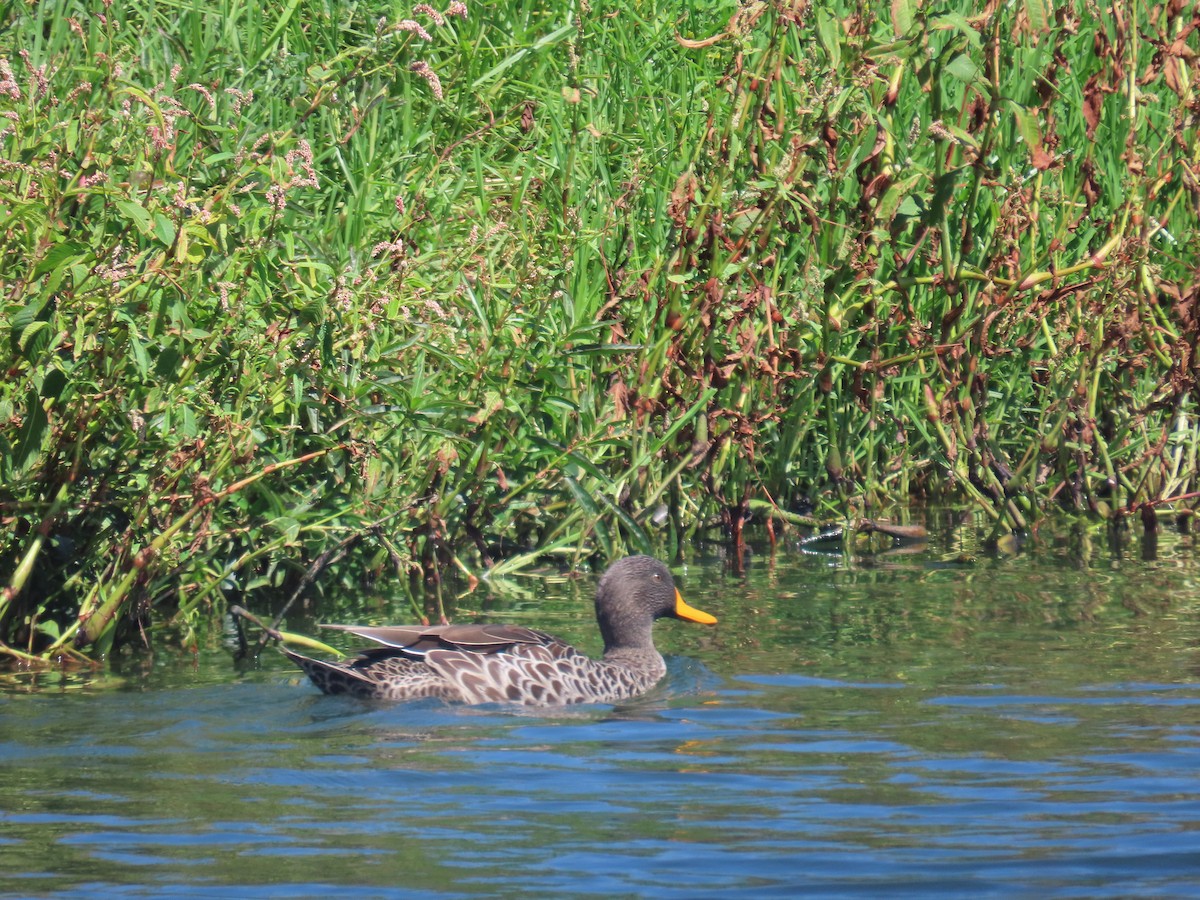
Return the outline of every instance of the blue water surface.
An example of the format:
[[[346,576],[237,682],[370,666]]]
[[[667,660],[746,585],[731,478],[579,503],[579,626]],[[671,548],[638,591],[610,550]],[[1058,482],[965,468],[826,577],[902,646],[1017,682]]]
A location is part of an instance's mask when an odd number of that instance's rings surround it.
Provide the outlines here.
[[[668,680],[651,694],[630,704],[545,711],[419,703],[379,704],[322,696],[271,653],[260,669],[239,675],[219,649],[188,673],[173,664],[122,685],[10,690],[0,701],[0,894],[16,897],[662,897],[1200,897],[1200,636],[1190,544],[1163,562],[1110,557],[1084,566],[1018,558],[945,568],[931,553],[879,568],[795,557],[736,576],[717,563],[683,573],[689,599],[723,618],[712,631],[667,622],[658,626],[670,653]],[[551,619],[588,640],[586,601],[546,602]]]

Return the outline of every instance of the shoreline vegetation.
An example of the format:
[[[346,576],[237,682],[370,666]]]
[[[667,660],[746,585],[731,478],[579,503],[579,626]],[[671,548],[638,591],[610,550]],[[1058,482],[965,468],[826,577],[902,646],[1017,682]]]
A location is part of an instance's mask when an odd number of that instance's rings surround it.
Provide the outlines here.
[[[1200,16],[1189,3],[988,2],[970,17],[947,1],[719,3],[697,13],[652,0],[598,4],[472,3],[288,2],[52,0],[4,5],[0,20],[0,354],[0,656],[27,665],[98,659],[157,630],[186,647],[213,630],[227,603],[316,581],[327,592],[397,578],[415,597],[450,570],[474,579],[557,557],[572,563],[642,551],[670,559],[707,531],[737,542],[748,515],[782,528],[896,516],[920,502],[967,502],[985,514],[992,542],[1066,514],[1106,524],[1191,516],[1197,501],[1197,345],[1200,332]]]

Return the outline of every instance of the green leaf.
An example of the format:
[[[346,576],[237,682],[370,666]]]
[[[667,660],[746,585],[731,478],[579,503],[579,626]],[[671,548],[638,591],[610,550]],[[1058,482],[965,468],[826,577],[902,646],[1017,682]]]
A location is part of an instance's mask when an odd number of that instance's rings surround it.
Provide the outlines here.
[[[903,201],[910,196],[913,190],[923,177],[920,173],[907,177],[893,184],[885,193],[881,199],[875,212],[877,220],[888,224],[893,220]]]
[[[48,419],[39,392],[33,389],[26,394],[26,409],[18,435],[14,459],[14,468],[19,472],[24,471],[40,453],[43,440],[48,424]]]
[[[840,22],[828,8],[820,7],[816,13],[818,37],[829,58],[830,68],[835,71],[840,68],[842,27]]]
[[[26,353],[33,338],[43,331],[50,327],[50,322],[43,320],[38,320],[31,323],[21,331],[18,341],[18,348],[22,353]]]
[[[18,337],[23,329],[40,317],[49,300],[49,296],[45,294],[39,294],[33,298],[27,304],[12,315],[10,325],[14,337]]]
[[[619,520],[633,543],[636,550],[642,554],[652,555],[655,550],[649,537],[641,526],[630,516],[628,512],[619,506],[606,496],[602,496],[603,501]]]
[[[1041,138],[1040,129],[1035,115],[1020,105],[1013,103],[1012,105],[1016,119],[1018,131],[1026,144],[1031,150],[1041,146]]]
[[[603,552],[609,558],[614,554],[610,536],[601,519],[601,513],[599,507],[587,491],[572,477],[564,474],[563,479],[569,490],[592,524],[595,534]]]
[[[958,126],[951,123],[943,123],[943,126],[962,144],[976,150],[980,149],[976,138]]]
[[[56,404],[68,382],[67,375],[61,370],[56,367],[50,369],[42,380],[40,395],[45,400],[51,401],[51,407]]]
[[[296,542],[299,536],[300,528],[300,523],[294,518],[288,516],[284,516],[277,519],[272,523],[275,529],[282,533],[287,543],[292,544]]]
[[[949,13],[935,18],[929,22],[931,30],[953,31],[965,37],[974,48],[979,49],[982,45],[982,41],[978,31],[974,28],[966,17],[958,13]]]
[[[965,83],[972,83],[979,78],[979,67],[965,52],[956,56],[945,68],[945,73]]]
[[[61,267],[68,261],[74,261],[86,255],[89,249],[87,245],[76,241],[64,241],[53,245],[35,267],[33,276],[36,278]]]
[[[538,39],[532,47],[523,47],[517,50],[494,67],[475,80],[471,85],[471,89],[477,89],[482,85],[492,80],[517,63],[529,53],[535,53],[548,46],[576,33],[577,27],[574,23],[568,23]]]
[[[155,376],[161,380],[171,381],[178,369],[183,356],[173,347],[167,347],[159,354],[155,364]]]
[[[150,370],[150,362],[148,354],[145,347],[139,338],[131,332],[129,334],[129,346],[139,373],[144,379]]]
[[[132,200],[117,200],[116,205],[128,220],[132,222],[144,236],[154,236],[154,224],[150,213],[140,204]]]
[[[1025,0],[1024,7],[1031,26],[1036,33],[1045,34],[1049,32],[1050,9],[1046,0]]]
[[[53,619],[39,619],[38,623],[36,627],[36,631],[48,637],[52,640],[58,640],[61,633],[60,627],[57,621]]]
[[[914,10],[912,0],[891,0],[891,16],[895,38],[899,38],[909,33],[912,28],[914,20]]]
[[[170,247],[174,242],[176,234],[176,229],[174,224],[171,220],[161,213],[156,212],[154,215],[154,233],[165,246]]]

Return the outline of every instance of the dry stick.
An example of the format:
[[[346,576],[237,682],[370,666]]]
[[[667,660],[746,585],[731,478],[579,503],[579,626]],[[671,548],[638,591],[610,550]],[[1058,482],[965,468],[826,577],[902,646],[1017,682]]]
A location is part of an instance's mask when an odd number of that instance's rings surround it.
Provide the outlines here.
[[[363,532],[358,532],[347,537],[331,548],[318,556],[306,571],[299,583],[275,618],[270,627],[263,626],[263,633],[258,642],[256,655],[264,649],[269,639],[279,639],[278,628],[290,609],[303,593],[328,566],[341,560],[346,554],[351,546],[363,538]],[[373,531],[378,528],[378,522],[366,530]]]
[[[236,618],[246,619],[261,629],[265,635],[276,640],[282,641],[284,636],[275,628],[265,623],[256,616],[237,604],[229,608],[230,614]],[[242,632],[239,626],[239,634]]]
[[[398,571],[402,569],[402,560],[392,543],[383,533],[382,525],[397,514],[377,520],[361,531],[349,536],[319,556],[307,570],[298,585],[275,618],[271,626],[263,628],[263,634],[260,638],[255,653],[261,652],[269,639],[279,639],[278,628],[292,607],[306,589],[312,584],[325,568],[341,560],[352,546],[367,534],[373,534],[384,546]]]

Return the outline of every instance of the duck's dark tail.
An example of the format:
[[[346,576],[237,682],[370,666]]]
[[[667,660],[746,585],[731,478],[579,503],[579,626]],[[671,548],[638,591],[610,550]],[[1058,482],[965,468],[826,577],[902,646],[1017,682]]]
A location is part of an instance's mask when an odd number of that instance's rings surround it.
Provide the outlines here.
[[[306,673],[310,679],[323,693],[332,695],[343,694],[367,698],[377,697],[378,692],[378,683],[344,662],[327,662],[309,657],[289,649],[281,644],[278,648]]]

